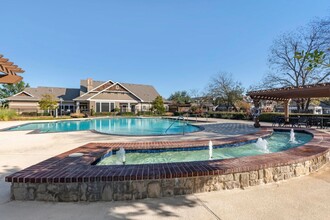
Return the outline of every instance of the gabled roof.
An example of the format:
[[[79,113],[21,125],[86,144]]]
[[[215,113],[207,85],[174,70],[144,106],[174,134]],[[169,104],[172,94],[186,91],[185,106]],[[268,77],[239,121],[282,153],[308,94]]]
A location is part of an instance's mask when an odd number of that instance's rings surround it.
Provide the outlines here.
[[[116,83],[110,80],[106,81],[93,81],[93,88],[88,92],[83,92],[87,90],[87,84],[86,80],[81,80],[81,84],[80,89],[69,88],[51,87],[47,87],[27,88],[22,92],[15,95],[7,98],[7,100],[34,101],[39,101],[44,94],[51,94],[55,96],[58,100],[61,98],[65,101],[83,101],[87,100],[103,91],[105,91],[111,87],[117,85],[123,88],[123,91],[131,94],[139,100],[143,102],[152,102],[159,94],[152,85],[147,85],[138,84],[122,83]],[[27,95],[21,96],[22,93]]]
[[[23,92],[20,92],[12,96],[20,96],[22,95],[32,97],[34,96],[26,91],[21,91]]]
[[[153,86],[149,85],[138,84],[124,83],[119,83],[119,85],[121,85],[134,95],[145,102],[152,102],[159,94]],[[79,101],[80,100],[86,100],[92,96],[89,92],[88,92],[75,99],[75,100]],[[106,82],[109,82],[107,81],[93,81],[93,83],[94,89],[100,86]],[[81,80],[81,88],[86,89],[87,89],[87,80]],[[90,91],[94,91],[96,90],[92,90]]]
[[[99,91],[99,92],[87,99],[91,99],[101,93],[109,90],[113,88],[113,87],[117,87],[122,89],[122,90],[127,92],[131,94],[141,101],[144,101],[136,95],[131,91],[126,88],[121,84],[117,82],[118,83],[114,83],[108,86],[109,87],[103,87],[107,84],[102,84],[91,91],[92,93],[95,90]],[[98,88],[105,88],[102,90],[98,90]]]
[[[133,93],[144,101],[146,102],[150,102],[154,101],[157,96],[159,96],[159,94],[154,87],[150,85],[136,84],[124,83],[120,83],[129,90],[133,92]]]
[[[80,89],[67,88],[51,87],[38,87],[36,88],[26,88],[24,91],[7,98],[8,101],[14,100],[39,101],[42,97],[42,95],[49,94],[53,94],[58,101],[61,97],[64,101],[72,101],[72,100],[80,95]],[[24,93],[31,95],[32,96],[22,96],[18,95],[21,94]]]

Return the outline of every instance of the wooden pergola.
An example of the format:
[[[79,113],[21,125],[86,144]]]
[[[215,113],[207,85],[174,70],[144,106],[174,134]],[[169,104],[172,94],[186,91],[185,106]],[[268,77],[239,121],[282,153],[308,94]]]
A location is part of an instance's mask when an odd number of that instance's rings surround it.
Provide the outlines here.
[[[330,97],[330,83],[323,83],[319,84],[308,85],[297,87],[287,87],[265,90],[251,91],[246,94],[253,99],[255,108],[259,109],[260,100],[265,100],[284,101],[284,109],[285,117],[288,118],[289,116],[289,104],[291,99],[300,98],[315,98]],[[259,121],[257,117],[255,119],[255,127],[259,127]]]
[[[0,54],[0,84],[11,84],[20,82],[23,78],[20,76],[16,74],[20,73],[24,73],[24,70],[19,67],[12,62],[9,62],[9,59],[2,57],[4,56]]]

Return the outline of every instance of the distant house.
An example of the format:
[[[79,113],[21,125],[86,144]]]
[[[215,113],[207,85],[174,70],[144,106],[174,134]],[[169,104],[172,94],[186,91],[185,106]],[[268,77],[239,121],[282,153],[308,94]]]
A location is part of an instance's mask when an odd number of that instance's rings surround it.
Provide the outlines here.
[[[79,112],[90,113],[93,111],[98,113],[111,112],[115,111],[116,108],[121,112],[128,112],[149,111],[152,105],[152,102],[159,94],[153,86],[149,85],[134,84],[114,82],[110,80],[106,81],[95,81],[90,78],[86,80],[81,80],[80,84],[80,88],[69,88],[47,87],[27,88],[23,91],[6,99],[9,103],[9,108],[14,109],[19,113],[26,112],[41,112],[38,102],[40,101],[43,95],[48,94],[53,95],[58,102],[60,112]]]
[[[321,101],[320,104],[321,109],[322,107],[322,113],[325,114],[330,114],[330,105],[326,103]]]
[[[319,105],[310,104],[308,108],[304,113],[317,114],[330,114],[330,105],[326,104],[326,103],[321,101]],[[292,113],[296,113],[298,112],[297,108],[297,104],[295,101],[291,101],[289,107],[289,112]],[[282,105],[278,105],[276,108],[276,112],[284,112],[284,108]]]
[[[263,113],[264,112],[274,112],[276,107],[279,104],[275,101],[271,100],[260,100],[260,107]]]
[[[173,113],[177,112],[184,113],[189,112],[191,108],[191,104],[189,103],[184,104],[178,103],[173,103],[173,102],[169,104],[169,112],[173,112]]]
[[[40,101],[43,95],[49,94],[54,96],[54,97],[59,103],[60,108],[64,111],[69,111],[74,112],[75,108],[75,102],[72,100],[80,95],[80,90],[78,89],[69,88],[47,87],[39,87],[35,88],[25,88],[24,91],[7,98],[9,108],[15,110],[19,113],[28,112],[43,112],[40,110],[38,102]]]

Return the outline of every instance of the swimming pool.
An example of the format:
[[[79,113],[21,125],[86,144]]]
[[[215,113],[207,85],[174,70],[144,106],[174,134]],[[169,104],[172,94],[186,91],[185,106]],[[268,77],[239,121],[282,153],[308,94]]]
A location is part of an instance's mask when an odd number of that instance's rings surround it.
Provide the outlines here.
[[[300,146],[312,140],[313,136],[311,134],[303,132],[296,132],[295,137],[296,141],[290,143],[290,132],[276,131],[273,134],[265,139],[268,143],[267,149],[257,145],[255,140],[249,142],[227,145],[213,146],[213,155],[212,160],[234,158],[272,153],[286,150]],[[167,163],[181,162],[204,161],[209,160],[209,147],[202,147],[181,148],[167,149],[141,150],[126,150],[125,157],[125,164],[144,164]],[[117,151],[112,151],[107,154],[96,163],[96,165],[117,165],[122,164],[121,158],[116,155]]]
[[[161,135],[178,134],[196,132],[201,130],[201,128],[190,124],[185,121],[180,120],[176,120],[157,118],[96,118],[98,119],[78,120],[71,120],[51,122],[35,123],[24,124],[16,127],[10,128],[7,130],[15,131],[36,130],[41,133],[60,132],[94,130],[98,132],[106,134],[125,135]]]

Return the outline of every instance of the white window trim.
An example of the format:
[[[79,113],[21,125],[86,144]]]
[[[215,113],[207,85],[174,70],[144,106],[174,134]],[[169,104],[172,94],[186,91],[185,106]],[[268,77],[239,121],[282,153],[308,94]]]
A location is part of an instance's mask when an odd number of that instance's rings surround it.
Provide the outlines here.
[[[110,102],[112,101],[108,102],[110,101],[104,101],[100,102],[95,102],[95,110],[97,113],[102,113],[102,103],[108,103],[109,105],[109,111],[107,112],[111,112],[112,108],[111,110],[111,104],[114,104],[114,109],[115,107],[115,102]],[[100,104],[100,111],[98,112],[96,111],[97,109],[97,104]]]
[[[100,85],[85,93],[79,97],[79,98],[84,96],[94,91],[98,88],[106,84],[106,83],[110,83],[108,82],[112,83],[113,86],[114,84],[115,83],[111,80],[109,80],[105,82]]]
[[[35,97],[29,93],[25,91],[22,91],[12,96],[16,96],[20,94],[24,93],[32,97]]]
[[[95,98],[93,101],[98,102],[122,102],[137,103],[142,103],[135,100],[113,100],[99,99],[96,100]]]
[[[136,95],[131,91],[124,86],[117,82],[113,84],[103,90],[100,91],[87,99],[88,100],[90,101],[92,98],[100,94],[110,88],[114,86],[117,86],[118,85],[122,87],[128,92],[130,93],[142,102],[144,101],[139,97]]]

